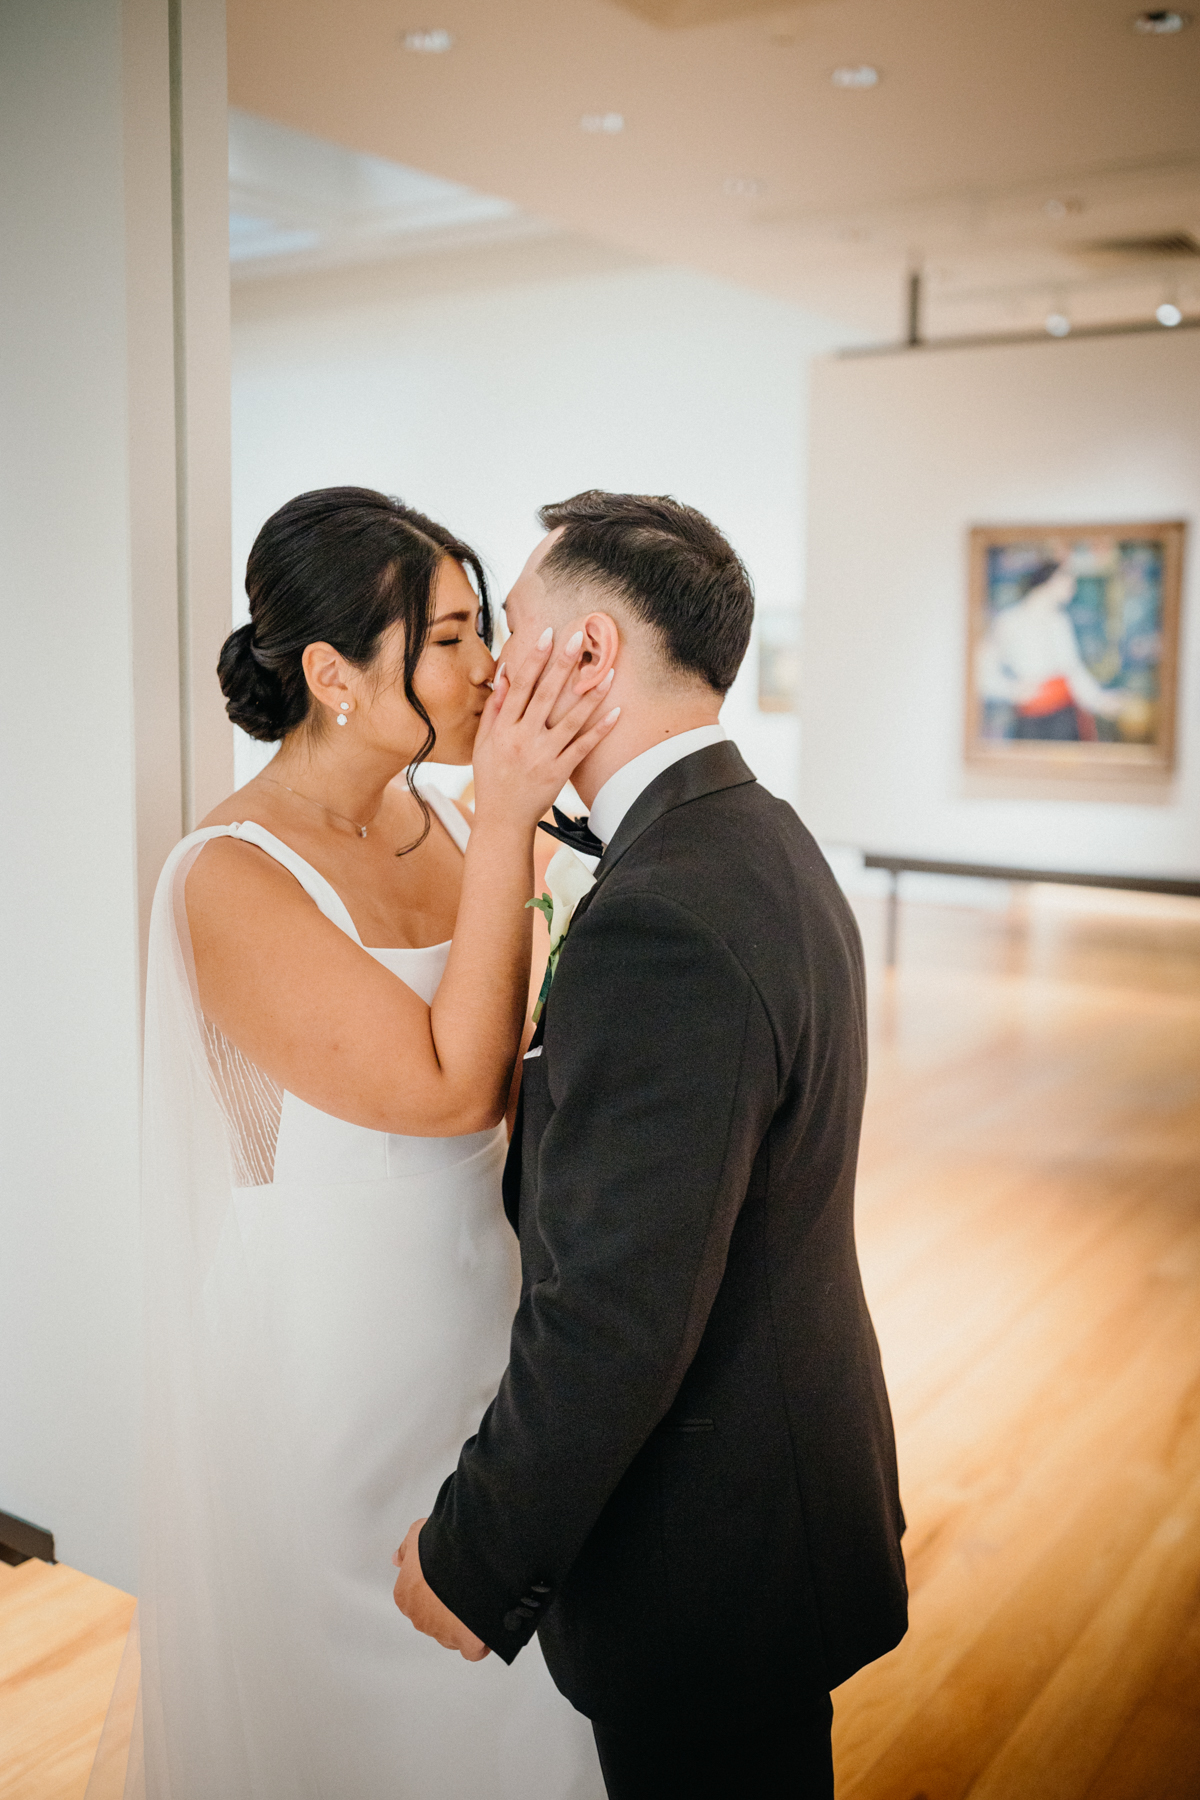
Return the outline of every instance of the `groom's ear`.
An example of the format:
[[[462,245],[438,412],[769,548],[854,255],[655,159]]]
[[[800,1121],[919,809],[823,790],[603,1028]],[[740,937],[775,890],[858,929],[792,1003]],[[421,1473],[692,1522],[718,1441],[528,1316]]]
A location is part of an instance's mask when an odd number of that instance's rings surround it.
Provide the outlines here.
[[[575,628],[583,631],[582,669],[575,684],[576,692],[585,693],[595,688],[614,666],[621,642],[617,625],[609,614],[601,612],[592,612]]]

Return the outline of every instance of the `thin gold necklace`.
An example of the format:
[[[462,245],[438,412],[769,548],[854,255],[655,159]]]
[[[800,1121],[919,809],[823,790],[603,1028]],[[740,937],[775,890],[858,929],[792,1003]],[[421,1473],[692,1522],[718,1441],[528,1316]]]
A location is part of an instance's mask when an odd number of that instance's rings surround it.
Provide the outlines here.
[[[297,790],[275,778],[262,774],[261,779],[286,791],[307,803],[315,805],[339,821],[349,824],[362,840],[367,838],[369,825],[374,823],[382,807],[382,798],[371,820],[364,824],[339,813],[325,804],[301,793]]]

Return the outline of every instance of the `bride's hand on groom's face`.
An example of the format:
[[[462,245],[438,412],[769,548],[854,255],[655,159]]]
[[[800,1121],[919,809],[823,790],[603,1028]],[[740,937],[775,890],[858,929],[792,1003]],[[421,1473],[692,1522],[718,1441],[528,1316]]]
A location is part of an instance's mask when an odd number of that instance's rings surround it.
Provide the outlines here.
[[[588,681],[581,662],[583,639],[578,631],[556,650],[549,626],[517,669],[502,662],[495,678],[493,692],[481,716],[474,754],[477,825],[500,819],[533,827],[561,792],[576,768],[613,727],[621,708],[605,709],[614,670],[594,685]],[[553,724],[549,723],[560,700],[568,697],[568,687],[577,697]]]
[[[480,1661],[490,1653],[488,1646],[473,1634],[442,1602],[425,1581],[419,1560],[418,1535],[426,1519],[422,1518],[413,1524],[392,1560],[399,1572],[394,1588],[394,1598],[397,1606],[419,1632],[432,1637],[445,1648],[456,1650],[468,1661]]]

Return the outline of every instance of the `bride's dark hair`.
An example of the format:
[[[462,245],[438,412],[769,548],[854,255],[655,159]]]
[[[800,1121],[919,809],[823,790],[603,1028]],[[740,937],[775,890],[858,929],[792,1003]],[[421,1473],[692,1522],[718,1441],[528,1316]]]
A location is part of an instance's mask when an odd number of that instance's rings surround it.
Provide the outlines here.
[[[408,779],[434,748],[435,730],[412,682],[430,630],[433,588],[440,563],[448,555],[472,574],[480,600],[480,634],[491,643],[493,623],[485,575],[477,553],[439,524],[396,499],[365,488],[341,487],[309,491],[285,503],[261,528],[247,561],[246,584],[251,620],[231,633],[219,653],[218,674],[230,718],[251,736],[269,743],[284,738],[313,717],[313,702],[302,667],[303,650],[313,642],[327,642],[356,667],[367,667],[375,660],[383,631],[398,621],[404,625],[403,692],[426,727],[426,738],[411,766]]]

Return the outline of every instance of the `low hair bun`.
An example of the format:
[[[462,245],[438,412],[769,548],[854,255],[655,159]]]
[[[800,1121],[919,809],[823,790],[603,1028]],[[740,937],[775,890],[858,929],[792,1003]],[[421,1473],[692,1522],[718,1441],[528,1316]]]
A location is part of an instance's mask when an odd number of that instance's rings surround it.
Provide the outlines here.
[[[221,688],[226,698],[226,709],[231,721],[252,737],[265,742],[276,742],[303,719],[306,709],[306,695],[289,697],[278,674],[266,666],[253,641],[254,627],[248,622],[234,630],[225,641],[218,660],[217,671]]]

